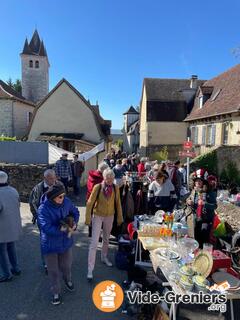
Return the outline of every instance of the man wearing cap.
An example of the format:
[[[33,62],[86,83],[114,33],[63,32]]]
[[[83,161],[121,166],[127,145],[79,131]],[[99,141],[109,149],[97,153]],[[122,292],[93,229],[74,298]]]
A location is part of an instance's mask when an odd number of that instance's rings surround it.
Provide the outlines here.
[[[73,179],[71,165],[68,159],[68,155],[67,153],[63,153],[61,158],[56,163],[55,170],[57,177],[64,185],[67,193],[68,193],[68,187],[69,181],[71,181]]]
[[[21,272],[18,262],[16,251],[15,243],[19,238],[22,231],[20,212],[20,202],[19,195],[16,189],[8,185],[8,175],[4,172],[0,170],[0,265],[1,269],[0,282],[6,282],[12,280],[13,275],[19,276]]]

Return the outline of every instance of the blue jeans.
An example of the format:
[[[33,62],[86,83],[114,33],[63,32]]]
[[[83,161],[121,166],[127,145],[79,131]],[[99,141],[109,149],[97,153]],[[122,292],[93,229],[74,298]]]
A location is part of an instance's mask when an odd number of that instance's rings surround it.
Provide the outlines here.
[[[11,270],[13,270],[15,272],[19,272],[20,270],[18,263],[16,251],[15,242],[10,242],[6,243],[0,243],[0,266],[2,270],[2,276],[7,278],[12,276],[12,274]],[[10,267],[11,264],[11,269]],[[10,262],[10,266],[9,264]]]

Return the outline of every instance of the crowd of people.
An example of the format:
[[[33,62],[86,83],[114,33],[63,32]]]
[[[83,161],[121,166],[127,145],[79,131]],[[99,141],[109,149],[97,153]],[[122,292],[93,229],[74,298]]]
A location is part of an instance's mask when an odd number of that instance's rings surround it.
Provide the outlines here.
[[[90,282],[93,278],[98,241],[102,230],[102,244],[101,261],[110,268],[112,264],[108,256],[109,236],[122,231],[121,227],[127,216],[129,221],[133,220],[136,213],[134,206],[129,207],[126,215],[126,199],[133,197],[129,192],[129,177],[134,176],[144,180],[148,184],[147,201],[147,214],[154,215],[159,209],[168,212],[179,208],[181,196],[188,190],[186,170],[179,160],[173,163],[167,161],[160,163],[156,161],[151,161],[147,158],[140,158],[137,154],[129,155],[112,152],[112,154],[107,154],[103,162],[99,164],[97,170],[90,170],[88,174],[86,204],[85,225],[89,226],[89,234],[91,238],[89,248],[87,268],[87,278]],[[84,162],[78,160],[77,154],[72,163],[67,159],[67,154],[63,154],[60,160],[56,164],[54,169],[47,169],[44,173],[43,180],[33,188],[29,198],[29,203],[32,216],[32,222],[38,226],[40,237],[42,263],[49,278],[52,296],[52,304],[56,305],[61,303],[61,283],[62,277],[67,290],[74,291],[74,285],[71,274],[73,239],[72,235],[77,228],[80,214],[78,209],[67,196],[69,181],[74,181],[73,188],[76,195],[80,193],[80,181],[84,168]],[[21,233],[20,200],[18,192],[8,184],[8,175],[0,170],[0,265],[2,273],[0,282],[6,282],[22,273],[18,262],[15,244]],[[217,183],[213,176],[208,176],[204,170],[199,170],[192,174],[190,181],[190,186],[191,191],[186,201],[187,206],[186,217],[191,235],[197,239],[201,247],[204,243],[209,241],[209,235],[214,216],[214,211],[217,205],[216,198],[216,191]],[[128,216],[131,209],[132,215]]]

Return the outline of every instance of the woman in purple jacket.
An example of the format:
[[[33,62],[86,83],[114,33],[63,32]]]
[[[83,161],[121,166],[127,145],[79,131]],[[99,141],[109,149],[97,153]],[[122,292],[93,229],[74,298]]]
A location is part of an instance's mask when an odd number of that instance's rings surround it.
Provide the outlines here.
[[[40,231],[42,253],[45,257],[51,287],[51,291],[53,295],[52,304],[57,305],[61,303],[60,290],[61,292],[61,272],[63,275],[64,282],[68,291],[74,291],[74,286],[71,277],[72,255],[72,251],[73,241],[71,233],[76,230],[79,217],[79,211],[67,197],[65,197],[65,190],[62,184],[56,184],[49,189],[42,198],[42,202],[38,210],[38,224]]]

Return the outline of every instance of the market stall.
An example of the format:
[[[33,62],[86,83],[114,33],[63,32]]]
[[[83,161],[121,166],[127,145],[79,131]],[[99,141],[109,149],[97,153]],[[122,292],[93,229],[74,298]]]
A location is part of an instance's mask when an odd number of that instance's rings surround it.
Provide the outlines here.
[[[178,216],[178,212],[171,214],[160,211],[155,214],[157,215],[151,217],[144,215],[135,219],[135,226],[137,229],[138,237],[136,245],[135,258],[135,265],[152,268],[156,274],[161,273],[165,279],[164,285],[170,288],[174,293],[182,295],[187,294],[191,295],[201,292],[208,294],[220,294],[224,293],[229,301],[232,320],[239,319],[234,315],[233,306],[233,300],[240,300],[240,275],[232,267],[231,258],[219,250],[213,250],[213,246],[209,244],[205,244],[203,250],[199,249],[198,242],[194,239],[187,237],[187,225],[183,222],[175,222],[174,215]],[[171,303],[169,319],[177,319],[177,303]],[[149,251],[149,260],[143,259],[143,251]],[[219,308],[219,312],[224,311]]]

